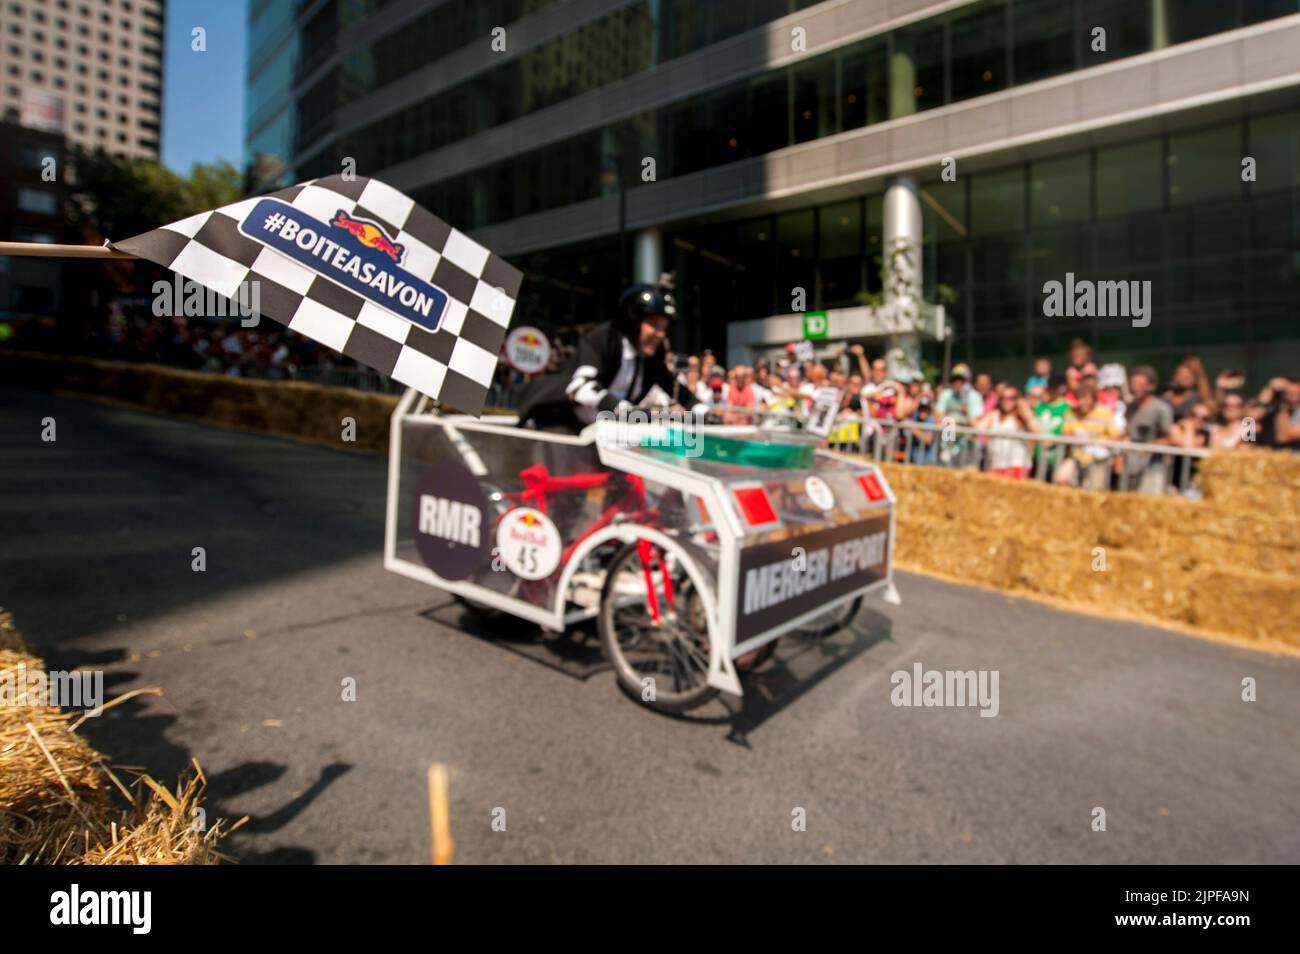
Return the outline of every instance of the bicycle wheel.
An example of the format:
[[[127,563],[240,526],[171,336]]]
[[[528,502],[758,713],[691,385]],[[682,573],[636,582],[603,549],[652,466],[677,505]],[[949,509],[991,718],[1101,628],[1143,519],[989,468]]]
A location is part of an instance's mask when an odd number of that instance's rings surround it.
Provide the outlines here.
[[[652,613],[646,574],[636,541],[622,546],[609,564],[601,598],[599,629],[604,651],[614,669],[618,683],[627,694],[648,707],[667,713],[682,713],[704,704],[719,693],[707,681],[712,652],[711,625],[700,588],[707,584],[701,572],[691,564],[685,552],[650,544],[649,576],[659,619]],[[666,570],[671,587],[671,601],[663,581]]]
[[[841,604],[826,613],[819,615],[793,631],[798,634],[810,638],[824,638],[834,634],[848,626],[857,615],[861,607],[863,599],[860,595],[850,602]]]

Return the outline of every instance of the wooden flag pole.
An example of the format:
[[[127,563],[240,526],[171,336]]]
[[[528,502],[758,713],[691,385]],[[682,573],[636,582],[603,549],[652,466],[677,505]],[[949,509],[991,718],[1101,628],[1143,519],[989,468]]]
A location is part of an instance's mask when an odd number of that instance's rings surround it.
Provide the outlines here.
[[[434,865],[450,865],[454,856],[454,843],[450,829],[449,773],[446,765],[441,763],[433,763],[428,770],[428,779],[432,843],[432,860]]]
[[[58,258],[73,258],[135,260],[136,256],[113,250],[105,246],[75,245],[23,242],[0,242],[0,255]]]

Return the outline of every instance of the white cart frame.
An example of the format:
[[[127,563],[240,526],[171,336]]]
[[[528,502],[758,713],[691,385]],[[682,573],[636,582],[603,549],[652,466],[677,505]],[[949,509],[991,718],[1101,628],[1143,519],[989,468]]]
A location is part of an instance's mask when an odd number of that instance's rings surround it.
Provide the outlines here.
[[[704,570],[679,542],[657,529],[628,522],[612,524],[587,537],[562,568],[551,606],[540,606],[467,580],[445,580],[426,566],[398,556],[397,537],[403,424],[442,428],[452,444],[463,443],[462,432],[496,433],[518,439],[577,446],[595,446],[602,466],[653,481],[704,501],[718,539],[718,575],[699,591],[710,620],[711,655],[707,684],[739,697],[743,690],[732,661],[826,613],[830,608],[883,589],[886,602],[899,603],[893,577],[893,558],[896,518],[894,493],[874,463],[818,448],[817,453],[845,461],[863,474],[874,473],[886,497],[878,506],[889,510],[889,537],[885,576],[736,644],[736,632],[741,540],[748,535],[729,498],[728,483],[663,462],[602,437],[605,428],[619,425],[594,424],[576,436],[518,429],[515,416],[482,418],[437,413],[426,396],[408,388],[391,416],[384,554],[385,569],[529,621],[556,632],[595,615],[599,607],[569,609],[569,590],[583,558],[594,548],[612,539],[630,543],[643,538],[686,559],[689,569]],[[461,458],[476,476],[486,476],[489,469],[466,444]],[[743,426],[706,425],[700,430],[720,435],[753,431]]]

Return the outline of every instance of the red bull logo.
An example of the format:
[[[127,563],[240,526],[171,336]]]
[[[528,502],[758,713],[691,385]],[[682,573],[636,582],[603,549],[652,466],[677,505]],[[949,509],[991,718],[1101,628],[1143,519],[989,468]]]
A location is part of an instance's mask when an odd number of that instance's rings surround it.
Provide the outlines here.
[[[382,228],[374,222],[351,216],[343,210],[338,210],[329,224],[334,227],[340,228],[352,235],[360,244],[377,250],[387,255],[400,266],[405,250],[404,246],[389,239]]]

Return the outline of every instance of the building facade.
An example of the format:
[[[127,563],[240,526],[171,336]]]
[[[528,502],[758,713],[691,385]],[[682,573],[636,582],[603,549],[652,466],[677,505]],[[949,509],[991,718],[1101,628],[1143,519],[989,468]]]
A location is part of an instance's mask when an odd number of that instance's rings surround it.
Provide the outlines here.
[[[348,168],[389,181],[526,270],[520,317],[556,331],[606,318],[628,278],[676,269],[686,317],[675,331],[679,348],[731,349],[730,361],[747,358],[789,335],[792,312],[825,310],[823,349],[872,334],[863,306],[885,294],[880,268],[900,242],[908,248],[923,299],[945,304],[948,356],[1015,378],[1038,353],[1059,357],[1076,336],[1089,340],[1104,359],[1169,368],[1191,351],[1212,367],[1242,367],[1253,382],[1295,370],[1300,323],[1300,7],[1298,0],[563,0],[273,0],[255,7],[249,97],[248,160],[294,180]],[[1149,322],[1130,314],[1057,318],[1044,313],[1045,282],[1136,282],[1150,289]],[[946,346],[933,339],[923,347],[929,361],[940,364]]]
[[[9,122],[0,122],[0,240],[51,243],[69,241],[68,227],[60,202],[60,193],[53,179],[54,170],[62,168],[65,158],[65,143],[62,135]],[[61,307],[63,263],[57,259],[0,255],[0,319],[25,318],[56,315]]]
[[[64,135],[69,145],[103,149],[110,154],[156,160],[160,154],[164,31],[164,0],[0,0],[0,119]]]

